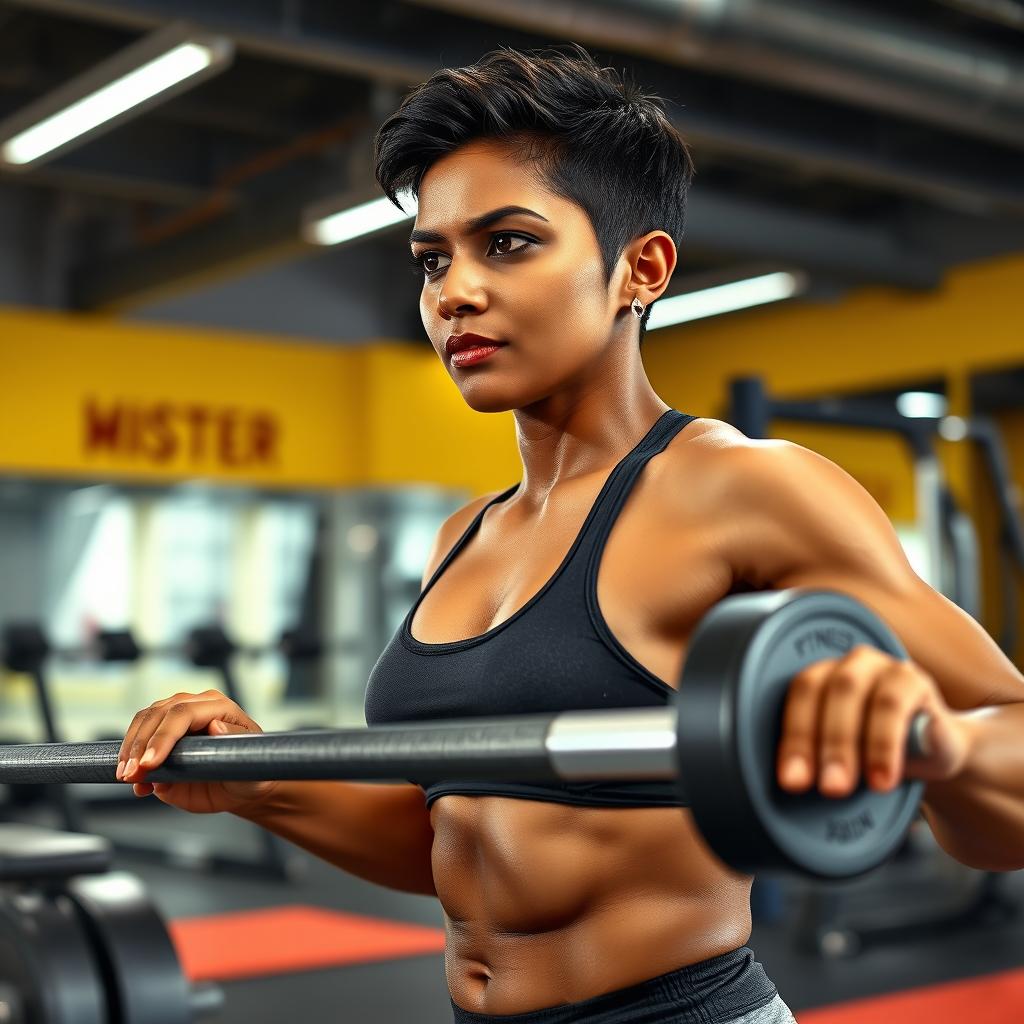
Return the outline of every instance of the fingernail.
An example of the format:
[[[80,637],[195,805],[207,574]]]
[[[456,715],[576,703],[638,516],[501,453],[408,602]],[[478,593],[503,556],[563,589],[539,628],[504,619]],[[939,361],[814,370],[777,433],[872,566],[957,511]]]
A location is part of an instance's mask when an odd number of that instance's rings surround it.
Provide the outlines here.
[[[142,757],[140,761],[140,765],[145,765],[151,762],[155,756],[152,748],[147,748]]]
[[[138,765],[136,758],[131,758],[127,763],[125,771],[125,776],[130,775],[134,773]]]
[[[119,760],[116,771],[115,777],[120,780],[124,772],[125,764],[124,760]]]
[[[827,789],[840,789],[845,787],[847,782],[847,776],[844,768],[840,764],[832,763],[826,766],[821,777],[821,786]]]
[[[806,784],[808,772],[805,760],[801,757],[796,756],[792,756],[785,761],[783,768],[783,780],[786,785],[791,786],[798,786]]]

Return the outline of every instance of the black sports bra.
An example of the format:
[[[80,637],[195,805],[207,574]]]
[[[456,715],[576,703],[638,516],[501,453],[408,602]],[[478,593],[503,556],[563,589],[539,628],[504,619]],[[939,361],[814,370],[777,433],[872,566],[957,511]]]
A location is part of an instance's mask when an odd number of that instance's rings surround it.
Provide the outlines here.
[[[410,624],[422,600],[476,532],[488,507],[509,498],[519,487],[518,483],[484,505],[433,575],[374,666],[366,689],[365,712],[368,725],[481,716],[501,716],[589,709],[664,706],[675,691],[634,659],[609,630],[598,605],[596,588],[600,558],[613,525],[644,465],[694,418],[670,408],[611,472],[562,564],[541,590],[510,618],[478,636],[447,643],[425,644],[412,637]],[[654,781],[534,783],[464,779],[414,779],[425,790],[427,807],[444,794],[494,795],[590,806],[686,806],[672,782]]]

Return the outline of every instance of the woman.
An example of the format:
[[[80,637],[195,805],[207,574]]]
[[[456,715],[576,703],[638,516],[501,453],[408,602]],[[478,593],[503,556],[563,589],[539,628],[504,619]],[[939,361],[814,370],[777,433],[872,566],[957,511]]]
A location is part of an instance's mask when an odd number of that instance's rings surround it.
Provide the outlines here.
[[[433,543],[420,597],[375,666],[365,697],[368,723],[664,704],[676,685],[694,626],[714,603],[736,590],[812,586],[846,590],[885,616],[924,663],[934,635],[957,635],[973,667],[953,666],[949,695],[968,708],[983,701],[968,685],[980,661],[990,696],[994,679],[1019,698],[1019,677],[990,642],[975,635],[957,610],[915,577],[883,512],[851,478],[819,455],[783,442],[751,442],[725,423],[679,414],[656,395],[639,354],[647,317],[675,270],[692,165],[685,146],[655,99],[622,82],[574,45],[568,52],[497,50],[469,68],[440,71],[408,96],[377,134],[377,177],[390,199],[407,187],[419,196],[410,254],[421,281],[423,327],[465,401],[477,412],[513,411],[523,471],[520,484],[470,503],[447,520]],[[534,785],[422,779],[411,785],[296,783],[156,785],[159,799],[194,812],[226,810],[248,818],[361,877],[403,890],[437,895],[446,914],[446,971],[456,1021],[549,1024],[569,1021],[782,1024],[793,1016],[749,948],[751,877],[729,870],[708,851],[672,786],[657,783]],[[217,692],[175,695],[139,713],[125,736],[118,774],[145,796],[155,789],[143,779],[185,732],[261,731],[242,709]],[[966,740],[934,684],[924,672],[899,680],[902,718],[883,725],[893,736],[919,706],[933,711],[945,755],[933,778],[950,779],[964,762]],[[780,754],[780,781],[797,792],[813,784],[838,797],[854,786],[861,768],[850,737],[832,753],[846,777],[817,777],[817,750],[796,740]],[[892,760],[872,765],[871,785],[894,786],[902,766]],[[853,720],[848,696],[814,712]],[[809,716],[806,702],[790,709],[794,727]],[[783,753],[803,762],[782,771]]]

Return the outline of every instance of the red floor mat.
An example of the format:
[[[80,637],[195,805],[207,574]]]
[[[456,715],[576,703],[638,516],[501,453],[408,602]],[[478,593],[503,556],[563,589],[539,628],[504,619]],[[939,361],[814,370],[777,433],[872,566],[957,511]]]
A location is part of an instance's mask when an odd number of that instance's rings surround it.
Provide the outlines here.
[[[445,935],[441,929],[303,906],[280,907],[175,920],[167,924],[186,976],[193,981],[217,980],[222,981],[443,952]]]
[[[803,1011],[796,1015],[800,1024],[965,1024],[1020,1024],[1024,1019],[1024,970],[1014,970],[971,979],[900,992],[813,1010]]]
[[[186,976],[193,981],[216,980],[223,981],[444,952],[444,930],[303,906],[283,907],[175,920],[168,925]],[[926,987],[800,1012],[798,1024],[964,1024],[1020,1024],[1024,1019],[1024,970],[1014,970],[961,981]]]

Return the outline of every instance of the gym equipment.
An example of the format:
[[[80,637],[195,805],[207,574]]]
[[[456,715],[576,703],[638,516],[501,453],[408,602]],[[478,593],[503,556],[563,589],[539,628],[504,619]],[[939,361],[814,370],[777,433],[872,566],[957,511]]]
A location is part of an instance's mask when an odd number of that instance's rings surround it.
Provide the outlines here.
[[[998,561],[1001,603],[1003,619],[998,641],[1001,648],[1011,658],[1017,647],[1019,613],[1015,572],[1019,577],[1024,571],[1024,523],[1021,519],[1019,489],[1013,478],[1009,455],[997,421],[993,417],[973,415],[963,422],[964,437],[974,443],[988,472],[992,484],[998,512],[997,536],[1002,557]]]
[[[10,670],[31,675],[49,743],[60,742],[43,664],[52,656],[71,661],[134,663],[145,654],[183,656],[197,667],[215,669],[220,673],[225,693],[239,704],[239,695],[230,660],[238,653],[257,657],[275,650],[293,659],[317,657],[320,652],[315,640],[298,630],[285,631],[278,644],[266,647],[241,647],[230,640],[220,625],[197,627],[190,632],[183,647],[154,648],[143,652],[138,646],[131,632],[126,630],[98,631],[88,644],[79,648],[53,648],[38,622],[8,624],[2,632],[2,664]],[[166,857],[171,863],[179,864],[184,860],[211,870],[245,871],[285,881],[298,877],[303,863],[290,854],[288,847],[276,836],[265,830],[258,830],[260,853],[256,858],[244,858],[190,844],[187,859],[173,843],[155,847],[133,841],[119,840],[115,844],[120,852]],[[78,833],[86,831],[79,802],[61,784],[50,784],[48,795],[57,808],[65,830]],[[24,802],[15,788],[15,800]]]
[[[8,623],[0,636],[2,655],[0,663],[11,672],[26,674],[31,678],[36,701],[43,724],[44,734],[49,742],[60,742],[60,737],[43,665],[53,651],[39,623]],[[135,660],[137,650],[128,634],[110,632],[99,634],[91,648],[64,652],[68,658],[89,657],[93,660],[106,663],[127,662]],[[64,828],[70,832],[85,832],[82,813],[78,802],[62,785],[49,786],[46,795],[58,809]],[[15,803],[22,804],[28,802],[24,793],[15,790],[12,795]]]
[[[200,626],[190,630],[183,644],[140,648],[130,630],[100,630],[81,647],[59,647],[51,645],[40,624],[33,622],[8,623],[0,635],[0,663],[10,671],[34,675],[50,656],[67,662],[133,663],[146,656],[182,657],[197,667],[219,669],[235,656],[260,657],[277,653],[292,661],[317,659],[327,650],[346,650],[346,645],[328,644],[310,632],[298,629],[285,630],[275,644],[257,645],[239,644],[230,639],[219,624]],[[53,721],[47,705],[43,710],[48,722]]]
[[[97,836],[55,832],[25,825],[1,825],[0,830],[0,1020],[21,1024],[183,1024],[221,1009],[223,996],[219,987],[207,984],[192,988],[183,974],[163,921],[148,898],[140,880],[127,872],[110,872],[111,845]]]
[[[847,595],[825,591],[792,590],[736,595],[719,602],[701,621],[691,642],[675,707],[582,712],[408,724],[343,731],[184,737],[148,781],[299,779],[509,778],[517,780],[676,779],[707,842],[722,860],[744,873],[775,866],[825,879],[852,878],[881,864],[901,843],[919,804],[924,783],[906,780],[885,794],[860,785],[847,799],[826,798],[813,789],[797,796],[776,785],[776,750],[786,694],[792,677],[811,663],[866,643],[899,658],[907,657],[897,637],[874,614]],[[113,782],[120,743],[18,745],[0,749],[0,782]],[[920,755],[929,717],[917,714],[908,739],[908,757]]]

